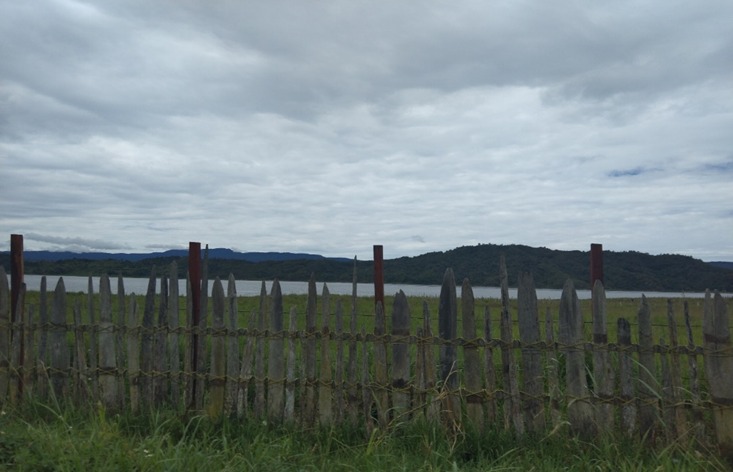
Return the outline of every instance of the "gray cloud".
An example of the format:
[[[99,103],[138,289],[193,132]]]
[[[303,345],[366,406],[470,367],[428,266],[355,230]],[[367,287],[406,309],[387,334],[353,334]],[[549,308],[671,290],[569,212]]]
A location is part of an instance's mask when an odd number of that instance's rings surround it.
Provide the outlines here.
[[[733,37],[727,22],[733,7],[723,0],[699,5],[682,2],[648,2],[640,5],[559,3],[531,5],[514,2],[449,4],[300,3],[110,2],[99,4],[69,1],[36,4],[12,3],[0,5],[0,224],[10,232],[48,236],[28,240],[29,249],[74,245],[87,249],[184,247],[191,239],[243,250],[288,250],[371,258],[371,244],[384,244],[386,258],[483,242],[516,243],[567,249],[586,249],[590,242],[601,242],[609,249],[683,253],[706,259],[733,259],[730,171]]]

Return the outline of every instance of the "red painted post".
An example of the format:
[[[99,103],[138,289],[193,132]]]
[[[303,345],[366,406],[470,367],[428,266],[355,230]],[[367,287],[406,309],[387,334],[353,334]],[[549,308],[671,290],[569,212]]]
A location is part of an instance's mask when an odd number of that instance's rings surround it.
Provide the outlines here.
[[[374,287],[375,307],[377,302],[381,302],[383,309],[384,307],[384,284],[383,261],[383,245],[373,245],[374,261]]]
[[[11,259],[10,263],[11,267],[11,323],[22,323],[23,318],[24,309],[18,307],[18,300],[24,285],[24,278],[23,235],[17,234],[11,234]],[[19,336],[19,367],[23,369],[24,349],[24,342],[25,336],[21,330],[14,331],[14,336]],[[23,388],[23,376],[19,376],[18,385],[18,391],[22,396]]]
[[[590,269],[591,278],[590,281],[591,282],[591,291],[596,280],[600,280],[604,284],[603,261],[603,251],[602,244],[593,243],[591,246]]]
[[[192,368],[196,371],[198,364],[198,359],[199,355],[198,348],[199,344],[196,329],[199,326],[201,314],[201,242],[189,242],[188,263],[188,272],[191,291],[192,321],[188,328],[193,330],[191,349],[192,349]],[[197,376],[194,374],[191,385],[191,401],[190,406],[194,408],[196,404]]]
[[[15,234],[11,234],[11,315],[11,323],[20,322],[17,312],[17,304],[21,288],[24,282],[24,270],[23,247],[23,235]]]

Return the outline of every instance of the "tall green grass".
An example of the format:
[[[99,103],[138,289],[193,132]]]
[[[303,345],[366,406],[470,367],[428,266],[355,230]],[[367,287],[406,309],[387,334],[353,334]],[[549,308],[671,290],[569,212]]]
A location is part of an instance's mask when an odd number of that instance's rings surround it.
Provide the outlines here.
[[[19,408],[0,412],[0,470],[37,471],[94,471],[115,470],[161,471],[172,470],[292,471],[301,470],[355,471],[380,470],[433,471],[444,470],[551,471],[555,470],[586,471],[590,470],[637,471],[657,470],[724,471],[728,466],[711,451],[686,449],[674,444],[662,448],[623,438],[610,438],[594,441],[558,434],[517,438],[504,431],[462,431],[447,433],[443,427],[422,423],[399,425],[388,431],[376,430],[369,436],[361,428],[349,427],[307,429],[297,425],[273,426],[260,421],[227,419],[216,421],[197,416],[187,417],[164,411],[136,415],[126,414],[107,416],[103,410],[92,411],[30,402]]]

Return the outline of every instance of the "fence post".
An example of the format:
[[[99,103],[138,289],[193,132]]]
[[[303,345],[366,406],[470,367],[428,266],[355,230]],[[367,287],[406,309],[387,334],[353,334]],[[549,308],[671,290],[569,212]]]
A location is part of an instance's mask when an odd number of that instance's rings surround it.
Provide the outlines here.
[[[653,439],[655,435],[655,429],[657,418],[658,395],[661,394],[656,377],[656,364],[654,360],[652,327],[650,307],[644,294],[638,312],[639,332],[639,372],[638,391],[640,399],[639,414],[639,424],[641,435]]]
[[[271,289],[270,332],[271,339],[269,344],[268,373],[269,382],[268,385],[268,415],[270,420],[276,423],[282,422],[284,411],[285,366],[284,359],[284,318],[283,301],[281,287],[278,279],[275,277]]]
[[[153,267],[149,280],[145,300],[140,339],[140,370],[141,374],[140,379],[141,401],[143,406],[150,407],[153,405],[153,372],[154,320],[155,305],[156,283],[155,269]]]
[[[704,310],[703,330],[704,334],[704,358],[706,373],[709,382],[711,399],[713,404],[713,416],[718,445],[722,454],[729,458],[733,458],[733,375],[733,354],[731,350],[730,331],[726,303],[717,290],[712,298],[710,292],[706,291]]]
[[[4,267],[0,265],[0,405],[4,404],[7,398],[9,381],[10,332],[10,293],[7,276]]]
[[[373,245],[374,263],[374,293],[375,305],[380,302],[384,309],[384,284],[383,261],[383,245]]]
[[[200,354],[198,351],[199,341],[199,334],[197,330],[201,317],[201,242],[189,242],[188,261],[188,286],[190,293],[190,299],[188,303],[191,309],[192,316],[188,328],[192,332],[190,344],[191,356],[190,360],[191,364],[191,375],[190,382],[188,382],[189,390],[186,394],[187,399],[190,400],[188,408],[193,409],[197,402],[196,396],[198,379],[197,374],[198,358]]]
[[[255,387],[254,410],[256,416],[264,419],[267,407],[266,402],[265,355],[265,339],[266,335],[265,330],[265,322],[267,307],[267,299],[266,284],[262,280],[259,301],[259,308],[257,312],[257,320],[255,354],[254,365],[255,363]]]
[[[223,413],[225,400],[226,358],[226,333],[224,325],[225,299],[223,285],[219,277],[216,277],[212,289],[212,324],[213,330],[211,344],[211,354],[210,377],[209,383],[210,387],[209,398],[207,412],[209,416],[215,419],[220,418]]]
[[[621,422],[622,432],[628,436],[632,436],[636,426],[637,407],[635,403],[631,351],[632,347],[631,340],[631,329],[629,321],[624,318],[617,319],[617,340],[619,347],[619,389],[622,402],[621,415]]]
[[[316,321],[317,291],[316,287],[315,274],[311,274],[308,285],[308,291],[306,313],[306,328],[303,355],[305,362],[305,404],[303,410],[303,423],[308,426],[314,425],[315,421],[317,393],[315,388],[316,380]]]
[[[476,334],[475,309],[475,301],[473,291],[468,278],[464,278],[461,289],[461,296],[463,327],[463,335],[465,343],[463,348],[465,364],[464,377],[466,392],[466,409],[467,421],[471,423],[475,429],[479,431],[483,429],[483,404],[481,368],[478,349],[478,340]]]
[[[66,337],[68,327],[66,321],[66,293],[63,278],[60,278],[57,284],[54,292],[51,322],[51,330],[49,334],[50,353],[51,361],[51,376],[52,393],[56,399],[62,399],[66,393],[66,378],[69,372],[69,348]]]
[[[518,310],[519,331],[522,348],[521,352],[523,365],[523,389],[526,394],[523,409],[525,413],[525,421],[527,429],[531,432],[538,433],[545,429],[545,420],[543,396],[544,384],[542,376],[541,353],[537,345],[540,341],[539,317],[536,291],[531,272],[522,272],[519,277],[517,298]]]
[[[181,379],[180,372],[179,319],[179,301],[178,268],[177,264],[174,260],[170,265],[169,284],[168,323],[168,342],[167,363],[170,374],[170,402],[176,411],[180,406],[180,383]]]
[[[595,392],[600,404],[596,411],[596,422],[601,432],[610,433],[613,427],[613,405],[611,401],[613,396],[614,380],[609,357],[607,326],[607,313],[605,289],[601,280],[595,279],[592,289],[593,340],[593,372]]]
[[[460,404],[457,396],[458,380],[456,368],[456,350],[455,341],[457,333],[457,308],[455,276],[452,269],[448,267],[445,271],[439,299],[439,336],[441,340],[440,349],[440,379],[443,383],[444,395],[443,410],[446,415],[446,420],[450,425],[460,420]]]
[[[591,278],[590,283],[591,289],[597,280],[604,282],[603,257],[603,249],[601,244],[593,243],[591,245],[590,268],[590,272]]]
[[[393,403],[395,411],[395,416],[403,414],[409,410],[410,402],[409,381],[410,375],[410,361],[408,340],[410,335],[410,312],[407,297],[401,289],[395,296],[393,305],[392,320],[392,362],[393,366],[392,373]]]
[[[566,354],[566,396],[568,404],[567,413],[571,429],[576,434],[587,436],[593,436],[596,432],[593,411],[590,403],[587,383],[583,344],[583,322],[578,298],[572,280],[568,279],[564,286],[561,298],[559,316],[559,341]]]
[[[520,401],[520,395],[517,377],[517,368],[512,350],[513,338],[513,332],[511,316],[509,309],[508,275],[506,265],[505,257],[502,253],[499,260],[502,309],[500,323],[500,332],[502,343],[502,360],[504,391],[504,422],[507,429],[512,425],[518,435],[524,434],[525,430]]]
[[[318,399],[319,421],[321,425],[330,425],[333,421],[333,409],[332,402],[333,398],[332,375],[330,353],[330,293],[327,284],[324,283],[322,291],[322,315],[320,361],[320,378],[318,384]]]
[[[102,401],[106,408],[117,409],[119,404],[117,396],[118,395],[117,376],[118,375],[115,338],[116,334],[112,318],[112,299],[110,281],[109,276],[105,275],[100,279],[100,322],[98,339],[99,343],[99,383],[101,387]]]
[[[380,428],[385,428],[389,422],[389,405],[388,386],[387,343],[385,339],[386,331],[386,321],[383,307],[381,302],[377,302],[375,311],[374,332],[374,357],[375,375],[374,390],[373,394],[376,402],[378,423]]]
[[[236,288],[236,283],[234,275],[230,273],[228,278],[227,293],[228,310],[227,327],[227,390],[225,410],[230,414],[236,410],[236,401],[239,384],[238,376],[240,371],[239,340],[237,333],[238,319],[238,306]]]
[[[24,310],[23,306],[18,304],[18,301],[24,302],[21,292],[24,290],[24,260],[23,235],[17,234],[11,234],[11,307],[10,305],[11,315],[10,322],[18,326],[22,326],[22,314]],[[18,352],[20,364],[14,367],[22,370],[22,360],[24,356],[23,334],[21,330],[12,329],[13,336],[19,336]],[[17,390],[19,395],[22,394],[22,377],[18,376]]]
[[[360,393],[358,386],[360,379],[357,375],[357,338],[358,336],[357,323],[357,260],[354,256],[352,275],[351,313],[349,325],[349,337],[347,369],[346,380],[346,400],[347,416],[351,423],[355,424],[357,420],[359,411],[358,406],[360,402]]]

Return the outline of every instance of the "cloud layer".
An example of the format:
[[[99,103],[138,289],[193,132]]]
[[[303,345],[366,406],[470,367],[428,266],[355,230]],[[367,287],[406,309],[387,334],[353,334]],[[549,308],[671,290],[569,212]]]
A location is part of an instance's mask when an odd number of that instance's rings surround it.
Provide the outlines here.
[[[404,3],[342,2],[86,2],[58,0],[31,4],[5,1],[0,9],[0,225],[8,233],[26,234],[26,249],[129,250],[185,246],[190,240],[246,251],[282,250],[370,258],[372,244],[383,244],[388,258],[481,243],[514,243],[584,251],[595,241],[608,249],[687,254],[707,260],[733,260],[733,27],[733,5],[728,1],[603,3],[447,2]]]

